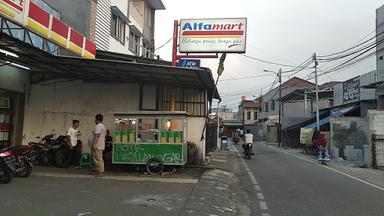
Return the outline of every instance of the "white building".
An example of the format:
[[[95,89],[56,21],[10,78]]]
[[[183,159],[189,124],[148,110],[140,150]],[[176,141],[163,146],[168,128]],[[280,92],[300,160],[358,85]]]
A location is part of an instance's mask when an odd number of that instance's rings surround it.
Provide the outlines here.
[[[155,43],[154,39],[155,19],[155,10],[164,10],[165,8],[161,0],[97,0],[96,19],[96,26],[95,41],[98,50],[108,51],[147,57],[153,58]]]

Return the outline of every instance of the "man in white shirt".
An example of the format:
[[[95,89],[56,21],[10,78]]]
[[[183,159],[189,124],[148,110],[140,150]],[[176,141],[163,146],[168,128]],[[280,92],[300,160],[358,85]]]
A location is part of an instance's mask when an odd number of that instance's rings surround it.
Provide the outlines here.
[[[95,123],[96,123],[92,145],[92,155],[96,171],[96,176],[99,177],[103,177],[104,175],[104,169],[103,152],[104,148],[105,150],[105,145],[106,127],[102,123],[103,119],[103,115],[99,114],[98,113],[95,117]]]
[[[245,144],[252,143],[253,143],[253,134],[251,134],[249,129],[247,129],[247,133],[244,135],[245,139]]]
[[[71,127],[69,128],[67,132],[67,136],[69,136],[69,138],[71,149],[77,145],[78,137],[78,133],[79,133],[77,129],[79,126],[80,121],[78,120],[73,120],[73,123]]]
[[[79,154],[78,156],[77,151],[75,148],[78,143],[79,136],[78,138],[79,132],[77,129],[78,129],[80,121],[78,120],[73,120],[72,126],[68,129],[67,134],[67,135],[69,138],[69,143],[71,151],[69,157],[69,159],[70,163],[74,163],[74,165],[77,165],[79,158]]]

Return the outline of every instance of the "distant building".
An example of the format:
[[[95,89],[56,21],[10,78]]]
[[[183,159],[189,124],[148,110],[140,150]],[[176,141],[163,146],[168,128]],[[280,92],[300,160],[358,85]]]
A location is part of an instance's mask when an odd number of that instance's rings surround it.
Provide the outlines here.
[[[238,119],[243,120],[245,125],[254,123],[258,121],[258,118],[261,106],[260,105],[259,101],[255,100],[247,100],[245,96],[242,96],[242,98],[241,102],[239,106],[238,113]]]
[[[376,48],[376,62],[377,80],[376,80],[380,85],[377,90],[377,103],[378,109],[383,109],[384,107],[384,85],[381,84],[384,82],[384,43],[382,42],[384,39],[384,5],[382,6],[376,10],[376,43],[378,44]]]
[[[269,119],[273,118],[278,120],[280,103],[279,98],[279,85],[273,89],[265,94],[261,98],[262,110],[258,118],[261,122],[265,122]],[[284,125],[289,125],[295,123],[296,120],[302,118],[304,113],[304,105],[301,101],[297,103],[286,103],[282,108],[282,124],[284,129]],[[283,97],[298,89],[315,89],[315,84],[297,77],[294,77],[281,84],[282,91],[281,95]]]

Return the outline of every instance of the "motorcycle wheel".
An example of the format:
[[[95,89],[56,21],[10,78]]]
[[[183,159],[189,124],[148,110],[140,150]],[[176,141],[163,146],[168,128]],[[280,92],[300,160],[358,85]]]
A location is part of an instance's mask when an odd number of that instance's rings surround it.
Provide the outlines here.
[[[31,167],[26,159],[22,159],[21,163],[22,165],[21,164],[22,168],[21,166],[21,172],[17,173],[17,177],[25,178],[30,176],[32,171],[32,167]]]
[[[0,183],[5,184],[9,183],[11,180],[13,176],[11,171],[7,168],[2,166],[0,166],[0,174],[1,172],[0,179]]]
[[[69,158],[69,153],[65,150],[67,149],[60,149],[56,152],[55,156],[55,160],[56,164],[59,168],[64,168],[68,167],[70,163]]]

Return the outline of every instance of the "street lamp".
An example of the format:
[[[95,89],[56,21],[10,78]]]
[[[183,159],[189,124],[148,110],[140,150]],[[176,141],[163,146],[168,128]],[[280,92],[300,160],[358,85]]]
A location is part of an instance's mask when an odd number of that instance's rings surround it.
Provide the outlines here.
[[[281,123],[282,108],[281,97],[281,90],[282,92],[281,85],[282,80],[281,77],[282,72],[281,67],[278,72],[273,71],[269,70],[263,70],[263,72],[269,72],[273,73],[277,75],[279,79],[279,136],[278,143],[279,141],[278,145],[280,148],[281,144],[282,136],[281,130],[282,132],[281,128],[282,130]]]

